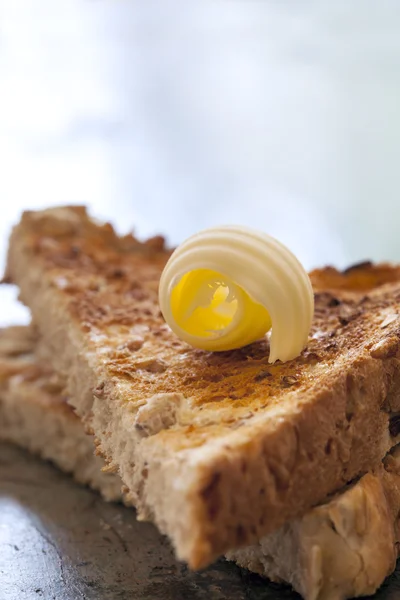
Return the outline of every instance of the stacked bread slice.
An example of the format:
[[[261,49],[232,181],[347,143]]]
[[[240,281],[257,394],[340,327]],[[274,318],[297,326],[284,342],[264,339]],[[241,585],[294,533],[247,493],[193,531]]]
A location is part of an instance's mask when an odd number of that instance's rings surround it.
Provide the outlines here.
[[[399,325],[400,271],[394,267],[362,265],[342,274],[330,268],[312,273],[316,310],[308,345],[297,360],[269,365],[267,339],[235,352],[212,354],[193,349],[177,339],[162,321],[157,300],[158,279],[169,255],[159,237],[140,244],[133,236],[118,237],[111,226],[94,223],[80,206],[25,213],[10,238],[6,280],[18,284],[23,302],[30,308],[39,337],[28,352],[17,353],[16,360],[4,353],[1,399],[1,434],[55,461],[59,466],[101,490],[110,500],[118,495],[117,473],[123,479],[125,500],[134,504],[141,519],[152,519],[169,537],[179,557],[198,569],[222,554],[273,579],[288,581],[307,598],[347,597],[373,592],[394,567],[397,552],[396,518],[400,505],[397,444],[400,396]],[[101,476],[98,460],[91,457],[91,437],[108,466]],[[36,375],[24,376],[24,369],[37,369]],[[48,373],[40,374],[43,364],[52,366]],[[62,396],[80,417],[73,415]]]

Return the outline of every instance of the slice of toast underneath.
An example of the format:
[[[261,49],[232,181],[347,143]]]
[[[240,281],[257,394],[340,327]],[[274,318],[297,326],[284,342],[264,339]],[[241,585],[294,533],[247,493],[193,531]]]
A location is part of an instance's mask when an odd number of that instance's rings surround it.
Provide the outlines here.
[[[78,482],[89,485],[95,490],[100,491],[106,501],[122,500],[121,489],[122,483],[118,475],[100,471],[104,466],[102,459],[94,455],[94,450],[92,438],[86,435],[81,422],[67,403],[57,376],[49,368],[37,363],[34,352],[36,336],[32,328],[25,327],[11,327],[0,331],[0,440],[12,442],[43,458],[51,461],[67,473],[71,473]]]
[[[95,433],[97,447],[112,469],[117,467],[141,518],[151,519],[171,538],[179,558],[186,560],[192,568],[200,568],[231,548],[247,546],[305,512],[352,479],[378,466],[399,431],[390,421],[400,411],[399,310],[400,289],[399,268],[363,265],[341,274],[331,268],[311,274],[315,295],[315,314],[308,344],[297,360],[270,365],[268,338],[233,352],[209,353],[191,348],[174,336],[161,317],[157,295],[159,276],[169,255],[158,238],[141,244],[131,236],[118,237],[110,225],[97,225],[81,207],[67,207],[25,213],[11,235],[6,278],[19,286],[23,302],[29,306],[55,370],[67,377],[69,397],[88,430]]]
[[[227,553],[227,558],[242,566],[278,582],[287,582],[307,600],[337,600],[373,594],[395,568],[400,538],[398,524],[398,511],[400,507],[400,446],[398,445],[386,456],[381,467],[366,475],[330,500],[312,509],[302,517],[284,525],[277,531],[262,538],[258,544]]]
[[[374,473],[368,474],[325,503],[311,510],[301,518],[286,524],[277,531],[265,537],[257,544],[228,554],[228,558],[249,569],[276,581],[289,583],[308,600],[339,599],[373,593],[394,568],[397,551],[397,544],[400,540],[396,521],[400,506],[400,448],[396,447]],[[55,463],[58,467],[74,476],[77,481],[87,484],[99,491],[106,500],[121,500],[121,483],[118,475],[100,471],[104,464],[100,458],[95,456],[91,437],[85,434],[81,422],[66,403],[55,375],[46,367],[38,364],[34,357],[35,336],[29,328],[15,327],[0,331],[0,440],[13,442]]]

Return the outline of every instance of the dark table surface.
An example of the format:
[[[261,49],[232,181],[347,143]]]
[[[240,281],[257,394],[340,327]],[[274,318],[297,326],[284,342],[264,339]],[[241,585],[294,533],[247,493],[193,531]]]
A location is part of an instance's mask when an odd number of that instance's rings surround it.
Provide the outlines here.
[[[169,544],[151,524],[137,523],[134,511],[115,504],[107,504],[96,494],[76,484],[49,464],[41,462],[23,451],[8,445],[0,444],[0,600],[129,600],[207,600],[294,600],[299,597],[287,588],[269,583],[226,561],[221,560],[202,572],[193,573],[175,560]],[[375,596],[375,600],[400,599],[400,568]]]
[[[49,464],[41,462],[23,451],[8,445],[0,444],[0,600],[73,600],[82,599],[111,600],[151,599],[176,600],[186,599],[245,600],[276,598],[296,598],[291,591],[270,584],[222,560],[202,572],[192,573],[184,565],[177,562],[168,543],[151,524],[137,523],[134,510],[118,505],[104,503],[98,495],[76,484]]]

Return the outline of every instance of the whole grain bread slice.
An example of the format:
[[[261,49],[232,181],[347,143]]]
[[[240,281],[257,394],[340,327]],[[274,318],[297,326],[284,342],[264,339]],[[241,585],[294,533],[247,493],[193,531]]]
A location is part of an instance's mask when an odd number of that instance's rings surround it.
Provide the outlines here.
[[[400,447],[396,446],[386,457],[382,465],[373,472],[366,474],[356,483],[330,500],[308,511],[304,516],[286,524],[276,531],[261,539],[258,544],[227,553],[227,558],[274,581],[288,583],[307,600],[341,600],[375,593],[388,575],[395,569],[399,545],[398,510],[400,506]]]
[[[11,442],[43,458],[51,461],[59,468],[65,472],[73,475],[76,481],[87,485],[100,492],[106,501],[122,501],[122,483],[118,475],[101,471],[105,464],[100,457],[94,455],[93,441],[84,431],[81,421],[67,403],[62,384],[56,375],[47,365],[38,363],[35,356],[36,334],[32,328],[15,326],[0,330],[0,440]]]
[[[315,316],[308,346],[296,360],[268,365],[268,339],[234,352],[213,354],[195,350],[176,339],[161,318],[157,300],[158,279],[168,256],[159,237],[142,244],[132,236],[118,237],[109,224],[99,225],[90,219],[83,207],[67,207],[25,213],[11,235],[6,278],[20,286],[22,300],[30,307],[56,370],[67,377],[70,399],[88,429],[95,433],[97,446],[112,469],[117,467],[141,518],[152,519],[172,541],[179,557],[198,569],[229,549],[250,544],[305,511],[353,478],[377,466],[397,436],[396,413],[399,409],[399,268],[363,265],[341,274],[332,269],[315,272],[311,275],[316,294]]]
[[[400,508],[400,447],[396,446],[386,457],[381,466],[321,505],[310,510],[303,517],[285,524],[278,530],[260,540],[257,544],[229,553],[228,558],[247,568],[275,581],[289,583],[308,600],[334,598],[338,600],[373,593],[393,569],[400,540],[396,519]],[[35,338],[28,327],[14,327],[0,331],[0,440],[10,441],[50,460],[63,470],[72,474],[78,482],[87,484],[99,491],[106,500],[121,500],[121,480],[117,474],[101,471],[102,460],[94,455],[92,437],[85,434],[81,423],[68,405],[56,378],[46,364],[39,363],[34,356]]]

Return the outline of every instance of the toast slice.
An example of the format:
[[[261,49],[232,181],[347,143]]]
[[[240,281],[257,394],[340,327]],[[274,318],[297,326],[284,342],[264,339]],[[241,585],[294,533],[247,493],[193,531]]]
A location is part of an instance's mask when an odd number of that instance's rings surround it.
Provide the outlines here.
[[[101,473],[104,463],[100,457],[94,456],[93,440],[85,434],[80,420],[66,401],[62,386],[57,376],[49,367],[37,363],[34,352],[36,341],[36,334],[32,328],[18,326],[0,330],[0,440],[14,443],[45,459],[52,461],[62,470],[73,475],[79,483],[86,484],[101,493],[106,501],[122,500],[121,488],[122,482],[117,474]]]
[[[176,338],[162,320],[157,301],[158,279],[168,256],[159,237],[142,244],[131,236],[117,237],[110,224],[100,225],[91,220],[83,207],[64,207],[25,213],[11,234],[6,279],[19,285],[22,301],[30,307],[55,370],[67,377],[69,398],[89,431],[95,432],[97,448],[112,468],[117,468],[142,519],[151,519],[171,538],[179,558],[187,561],[192,568],[200,568],[232,548],[249,545],[309,509],[349,481],[377,466],[398,436],[399,388],[399,269],[388,266],[361,265],[341,274],[332,269],[314,272],[311,276],[315,290],[315,315],[308,345],[296,360],[268,365],[268,339],[237,351],[213,354],[191,348]]]
[[[400,447],[396,447],[385,459],[375,473],[369,473],[325,503],[312,509],[301,518],[286,524],[277,531],[265,537],[258,544],[228,553],[228,558],[249,569],[276,581],[289,583],[308,600],[331,598],[341,599],[373,593],[393,569],[400,539],[396,521],[400,506]],[[72,474],[79,482],[87,484],[99,491],[106,500],[121,500],[121,482],[118,475],[100,471],[102,460],[94,455],[92,438],[84,434],[82,425],[65,400],[54,374],[46,366],[35,361],[33,353],[35,337],[29,328],[16,327],[0,331],[0,439],[13,442],[53,462],[63,470]]]
[[[396,446],[394,450],[387,455],[380,468],[366,474],[356,483],[330,500],[312,509],[302,517],[283,525],[280,529],[261,539],[258,544],[227,553],[227,558],[248,569],[274,581],[288,583],[307,600],[337,600],[373,594],[395,568],[399,545],[398,512],[400,505],[400,447]]]

